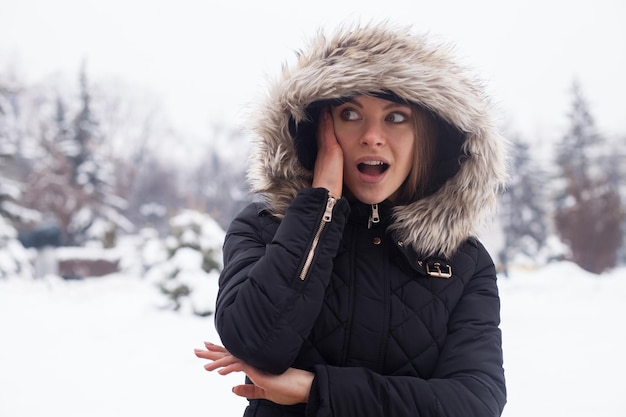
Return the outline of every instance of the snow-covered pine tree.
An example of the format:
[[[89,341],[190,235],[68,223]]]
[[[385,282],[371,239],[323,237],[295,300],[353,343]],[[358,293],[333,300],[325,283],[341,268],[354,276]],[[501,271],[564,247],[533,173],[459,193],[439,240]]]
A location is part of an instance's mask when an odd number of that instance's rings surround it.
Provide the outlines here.
[[[569,247],[572,260],[585,270],[598,274],[615,266],[618,249],[622,240],[621,227],[623,215],[619,194],[609,181],[610,173],[606,166],[607,158],[611,151],[606,146],[606,142],[598,130],[580,86],[578,82],[574,82],[572,88],[572,107],[569,115],[570,125],[568,130],[557,147],[556,163],[560,171],[560,186],[555,201],[555,226],[563,242]]]
[[[533,159],[529,151],[529,145],[518,139],[513,141],[513,149],[510,170],[510,179],[504,194],[501,198],[500,216],[504,237],[504,244],[499,256],[506,274],[509,263],[515,263],[517,257],[522,257],[532,262],[536,265],[545,262],[546,255],[541,253],[548,235],[545,187],[543,185],[545,173]]]
[[[98,124],[91,106],[91,95],[84,65],[80,74],[80,109],[73,121],[73,139],[78,151],[72,155],[68,155],[72,168],[72,177],[73,185],[81,191],[84,200],[78,211],[74,212],[68,227],[68,232],[76,243],[82,244],[90,240],[97,240],[103,242],[107,248],[115,244],[115,236],[118,229],[130,231],[133,227],[121,213],[125,207],[125,201],[114,193],[115,183],[113,165],[109,156],[104,151],[103,143],[105,139],[98,128]]]
[[[92,100],[84,66],[80,74],[80,92],[78,105],[74,106],[77,110],[73,118],[66,101],[59,93],[52,114],[44,114],[39,122],[39,140],[42,153],[33,164],[33,168],[24,198],[25,204],[37,209],[60,225],[63,235],[63,243],[67,245],[81,245],[90,240],[96,240],[108,247],[114,244],[116,230],[120,229],[129,231],[132,227],[129,221],[121,214],[125,204],[124,200],[115,194],[113,168],[110,157],[104,151],[103,143],[105,139],[98,129],[97,118],[92,108]]]
[[[145,274],[147,278],[155,282],[168,300],[166,307],[176,310],[184,307],[197,315],[206,316],[213,312],[219,274],[222,268],[222,249],[225,233],[219,225],[210,215],[193,210],[184,210],[170,219],[171,235],[166,238],[165,245],[169,254],[167,259],[162,262],[152,266]]]
[[[21,274],[32,275],[30,260],[24,248],[17,239],[18,233],[13,224],[29,221],[35,221],[39,219],[39,213],[21,206],[19,202],[22,192],[22,184],[11,173],[11,167],[16,158],[18,151],[18,142],[20,135],[17,121],[16,106],[17,89],[5,84],[0,79],[0,279],[7,276]]]

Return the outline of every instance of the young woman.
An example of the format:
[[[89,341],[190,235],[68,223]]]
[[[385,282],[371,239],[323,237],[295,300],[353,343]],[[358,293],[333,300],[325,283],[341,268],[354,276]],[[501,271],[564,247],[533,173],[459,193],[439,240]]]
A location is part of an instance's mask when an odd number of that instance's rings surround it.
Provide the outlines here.
[[[500,416],[506,400],[496,274],[491,258],[475,236],[482,219],[492,206],[505,177],[503,141],[490,119],[490,106],[479,83],[452,59],[447,48],[433,44],[407,30],[382,24],[341,29],[327,38],[321,33],[272,86],[256,123],[257,146],[249,176],[254,191],[265,197],[264,202],[250,205],[231,224],[224,245],[224,264],[214,320],[224,347],[209,343],[195,355],[209,361],[204,368],[221,373],[245,372],[247,383],[233,388],[234,393],[250,400],[245,416],[448,416]]]

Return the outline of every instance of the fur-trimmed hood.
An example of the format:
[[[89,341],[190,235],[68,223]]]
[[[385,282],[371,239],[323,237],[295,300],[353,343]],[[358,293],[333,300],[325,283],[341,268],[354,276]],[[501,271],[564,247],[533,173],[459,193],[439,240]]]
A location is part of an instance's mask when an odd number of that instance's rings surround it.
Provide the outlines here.
[[[414,34],[410,28],[398,28],[383,23],[366,26],[343,27],[329,36],[321,32],[313,39],[308,48],[297,53],[297,61],[291,66],[284,66],[282,74],[271,83],[267,96],[259,108],[253,128],[256,143],[248,176],[252,191],[263,195],[274,215],[282,216],[299,190],[311,186],[313,173],[300,163],[294,143],[293,128],[307,119],[307,109],[312,103],[343,98],[360,94],[389,93],[427,109],[459,132],[462,142],[455,160],[458,164],[455,174],[433,193],[410,204],[395,207],[392,227],[399,238],[419,253],[428,256],[436,255],[450,257],[464,240],[476,234],[487,214],[495,207],[497,194],[506,177],[505,144],[491,117],[491,105],[480,82],[464,67],[456,63],[449,46],[433,43],[425,37]]]

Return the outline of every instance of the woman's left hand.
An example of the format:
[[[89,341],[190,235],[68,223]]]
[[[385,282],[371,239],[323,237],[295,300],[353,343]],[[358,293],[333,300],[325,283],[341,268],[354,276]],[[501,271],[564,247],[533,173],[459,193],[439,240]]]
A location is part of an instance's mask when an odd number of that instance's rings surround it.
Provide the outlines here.
[[[224,347],[210,343],[205,342],[206,350],[198,349],[194,351],[197,357],[212,361],[204,366],[207,371],[218,370],[219,375],[225,375],[235,372],[244,372],[253,383],[234,386],[233,391],[236,395],[250,399],[265,399],[281,405],[290,405],[307,402],[309,394],[314,377],[314,373],[294,368],[290,368],[282,374],[278,375],[267,373],[249,365],[231,354]]]

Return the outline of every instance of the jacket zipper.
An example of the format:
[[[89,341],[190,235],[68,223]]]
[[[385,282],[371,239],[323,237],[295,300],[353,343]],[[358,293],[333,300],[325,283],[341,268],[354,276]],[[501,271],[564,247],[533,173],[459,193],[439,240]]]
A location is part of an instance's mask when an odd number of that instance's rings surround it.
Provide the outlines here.
[[[332,210],[336,202],[335,198],[329,195],[327,200],[326,207],[324,214],[321,220],[312,242],[305,262],[303,267],[299,275],[300,280],[304,281],[305,280],[309,270],[312,263],[315,252],[317,246],[322,232],[326,224],[332,220]]]
[[[375,224],[380,222],[380,218],[378,208],[378,204],[372,204],[371,207],[371,212],[370,216],[368,220],[368,229],[372,228],[372,224]]]

